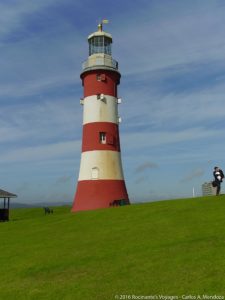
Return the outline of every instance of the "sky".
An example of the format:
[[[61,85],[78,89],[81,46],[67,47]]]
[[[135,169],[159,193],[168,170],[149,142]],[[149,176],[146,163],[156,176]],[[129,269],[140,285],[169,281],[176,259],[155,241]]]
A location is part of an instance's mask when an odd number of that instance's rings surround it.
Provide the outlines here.
[[[119,69],[122,75],[118,94],[123,100],[118,109],[122,120],[120,127],[121,153],[126,184],[131,202],[141,202],[165,199],[192,197],[194,187],[195,195],[201,196],[201,183],[213,180],[212,174],[214,166],[218,166],[225,170],[225,30],[225,2],[217,0],[133,0],[37,0],[0,0],[0,188],[18,194],[17,201],[25,203],[50,202],[73,202],[78,177],[81,153],[82,109],[80,102],[83,92],[80,77],[83,62],[88,58],[87,36],[97,30],[98,21],[105,18],[110,21],[103,28],[113,36],[112,56],[119,62]],[[224,183],[221,191],[225,192]]]

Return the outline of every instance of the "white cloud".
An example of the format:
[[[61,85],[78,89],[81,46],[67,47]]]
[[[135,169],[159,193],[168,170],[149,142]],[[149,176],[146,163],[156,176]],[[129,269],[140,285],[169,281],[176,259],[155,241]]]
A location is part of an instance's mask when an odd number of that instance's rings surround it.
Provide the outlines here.
[[[189,2],[183,3],[180,7],[177,1],[173,10],[171,6],[165,10],[166,4],[162,9],[162,3],[153,7],[149,4],[144,6],[142,11],[137,12],[134,23],[132,17],[123,18],[124,26],[117,22],[119,28],[115,27],[115,38],[117,45],[115,53],[121,63],[124,74],[136,74],[139,72],[162,69],[177,65],[189,64],[195,62],[219,59],[224,60],[225,43],[223,39],[223,25],[225,20],[224,13],[224,6],[216,4],[208,5],[210,1],[204,1],[204,5],[199,5]],[[157,18],[153,17],[155,12],[157,12]]]
[[[224,135],[224,130],[214,130],[198,127],[192,128],[183,130],[169,131],[154,131],[142,132],[144,131],[134,133],[134,132],[123,134],[122,140],[122,144],[127,148],[126,144],[127,145],[132,145],[132,150],[135,151],[139,149],[148,149],[152,147],[161,146],[165,146],[171,144],[185,142],[190,142],[196,140],[202,139],[203,140],[207,138],[216,138],[220,137]]]
[[[202,126],[209,127],[213,124],[223,120],[225,116],[224,96],[225,90],[225,83],[218,81],[216,85],[210,86],[207,81],[206,81],[204,86],[198,90],[192,89],[192,85],[187,84],[186,89],[172,92],[172,90],[169,92],[162,91],[163,87],[161,85],[155,86],[154,90],[150,89],[145,90],[134,87],[123,91],[124,102],[119,108],[123,120],[122,127],[132,130],[137,130],[141,127],[144,128],[148,127],[151,130],[164,130],[164,128],[187,128],[195,126]],[[149,85],[145,80],[142,84]],[[154,84],[154,82],[149,84]]]
[[[16,2],[10,3],[0,3],[1,18],[0,19],[0,33],[1,37],[4,36],[14,30],[18,30],[18,28],[22,27],[23,21],[26,16],[39,11],[56,2],[55,0],[41,0],[37,1],[33,0],[26,1],[28,0],[21,0]]]
[[[58,37],[53,36],[49,37],[38,36],[16,44],[16,46],[9,45],[5,46],[0,59],[1,66],[0,75],[0,97],[18,97],[30,95],[44,94],[47,90],[59,89],[69,85],[75,85],[80,84],[80,80],[79,75],[81,71],[82,58],[82,50],[83,44],[78,42],[79,46],[75,46],[80,37],[73,37],[70,31],[62,36]]]
[[[29,79],[24,77],[23,82],[17,82],[17,80],[14,82],[3,84],[0,85],[0,97],[19,97],[35,95],[42,94],[49,89],[59,88],[63,88],[63,86],[70,84],[71,84],[75,85],[78,81],[79,80],[75,78],[74,74],[67,71],[67,72],[60,73],[57,75],[48,75],[46,74],[44,78],[38,77],[36,79],[30,80]]]
[[[11,163],[16,162],[21,162],[32,161],[34,162],[46,160],[52,160],[61,157],[74,157],[74,156],[78,157],[80,152],[80,148],[81,146],[80,141],[65,141],[67,142],[62,142],[38,146],[18,148],[14,150],[8,151],[6,153],[2,153],[0,159],[0,163],[4,163],[9,162]]]
[[[0,4],[0,9],[2,18],[0,18],[0,30],[4,31],[1,36],[2,37],[0,62],[1,66],[0,73],[0,97],[18,97],[32,95],[43,94],[50,89],[62,88],[68,85],[73,85],[80,84],[79,74],[81,71],[82,60],[84,60],[84,51],[88,52],[85,40],[79,28],[68,22],[65,18],[58,19],[58,14],[51,16],[51,18],[57,18],[55,22],[51,21],[51,26],[48,26],[48,20],[45,15],[48,8],[52,5],[55,12],[59,1],[55,0],[40,1],[30,0],[25,0],[12,5]],[[41,25],[43,29],[39,31],[35,29],[30,28],[26,22],[28,17],[30,23],[32,20],[31,15],[38,16],[42,16],[42,12],[44,15],[41,20]],[[80,5],[80,1],[76,1],[73,8]],[[13,33],[11,38],[10,32]]]
[[[3,143],[17,140],[25,137],[26,136],[25,132],[22,131],[14,126],[10,126],[6,125],[7,126],[1,126],[0,129],[0,143]]]
[[[66,98],[49,100],[33,103],[18,104],[2,107],[0,114],[0,144],[8,141],[15,142],[21,142],[26,145],[31,145],[34,143],[44,143],[49,142],[55,139],[59,141],[66,138],[68,139],[75,138],[81,135],[82,123],[82,110],[79,104],[79,100],[72,97],[64,97]],[[9,146],[7,148],[9,151]]]

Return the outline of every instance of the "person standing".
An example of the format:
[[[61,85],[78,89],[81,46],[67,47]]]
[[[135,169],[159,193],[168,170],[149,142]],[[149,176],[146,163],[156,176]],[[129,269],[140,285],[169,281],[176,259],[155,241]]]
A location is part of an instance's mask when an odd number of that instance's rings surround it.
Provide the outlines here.
[[[218,167],[214,167],[214,171],[213,173],[215,181],[216,191],[216,192],[217,197],[220,193],[221,187],[222,180],[223,182],[224,175],[223,171]]]

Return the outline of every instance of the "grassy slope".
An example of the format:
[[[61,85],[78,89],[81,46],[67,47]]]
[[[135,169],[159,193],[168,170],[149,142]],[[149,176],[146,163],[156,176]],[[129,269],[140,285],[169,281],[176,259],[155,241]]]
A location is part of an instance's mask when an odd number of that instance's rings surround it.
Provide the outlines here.
[[[44,216],[42,209],[15,209],[11,215],[12,222],[0,223],[0,299],[52,299],[56,300],[75,299],[113,299],[116,294],[152,295],[159,294],[169,295],[196,294],[219,294],[224,295],[225,273],[225,196],[159,202],[109,209],[71,214],[68,207],[56,208],[53,215]]]

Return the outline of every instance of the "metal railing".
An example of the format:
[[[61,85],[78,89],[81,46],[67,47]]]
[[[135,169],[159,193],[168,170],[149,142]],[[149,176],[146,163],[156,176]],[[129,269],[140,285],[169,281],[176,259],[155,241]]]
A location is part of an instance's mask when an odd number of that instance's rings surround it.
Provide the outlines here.
[[[115,60],[111,58],[101,57],[97,57],[93,58],[89,58],[88,60],[84,61],[82,65],[82,69],[85,70],[87,68],[89,68],[97,66],[105,66],[110,67],[116,69],[118,69],[118,62]]]

